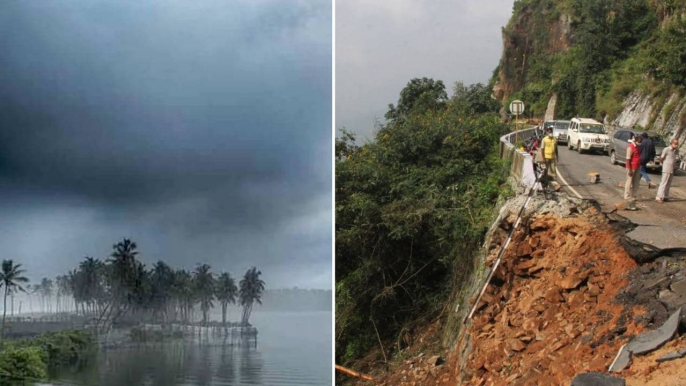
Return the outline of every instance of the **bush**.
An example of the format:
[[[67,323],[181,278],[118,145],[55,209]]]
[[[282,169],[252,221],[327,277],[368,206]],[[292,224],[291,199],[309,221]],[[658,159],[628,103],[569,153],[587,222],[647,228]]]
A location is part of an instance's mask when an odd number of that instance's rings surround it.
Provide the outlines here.
[[[93,353],[97,346],[93,337],[88,331],[80,330],[74,330],[40,335],[34,338],[7,342],[0,352],[0,377],[22,379],[20,378],[43,379],[47,376],[47,369],[68,365],[73,365],[88,359]]]
[[[18,379],[27,380],[25,379],[41,380],[47,378],[47,366],[43,359],[44,353],[40,347],[16,347],[9,345],[0,352],[0,376],[4,379]]]

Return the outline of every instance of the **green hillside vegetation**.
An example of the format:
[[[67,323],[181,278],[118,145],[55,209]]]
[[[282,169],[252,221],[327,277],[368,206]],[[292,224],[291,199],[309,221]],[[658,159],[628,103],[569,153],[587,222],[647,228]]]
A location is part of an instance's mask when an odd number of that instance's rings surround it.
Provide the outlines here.
[[[650,94],[663,101],[673,92],[681,92],[686,86],[686,0],[567,0],[559,2],[551,0],[524,0],[515,2],[513,17],[504,31],[505,40],[511,38],[519,26],[515,21],[527,20],[526,35],[534,52],[526,59],[525,68],[505,68],[507,77],[512,80],[518,75],[513,72],[519,71],[523,73],[520,86],[507,100],[520,99],[527,101],[541,116],[552,93],[558,92],[558,116],[569,117],[576,115],[612,119],[621,111],[624,98],[634,90]],[[558,19],[562,13],[571,16],[572,44],[569,49],[552,52],[546,49],[557,36],[549,36],[548,27]],[[530,18],[521,18],[526,12]]]
[[[498,158],[498,138],[509,130],[497,116],[498,102],[490,97],[490,86],[478,84],[467,87],[457,82],[453,98],[448,99],[442,82],[424,78],[411,80],[402,92],[397,106],[390,106],[386,124],[379,129],[372,142],[360,145],[355,142],[355,136],[344,130],[336,145],[336,362],[346,365],[371,353],[375,360],[389,360],[403,348],[402,338],[416,328],[439,318],[454,285],[464,278],[494,216],[496,199],[510,191],[507,187],[508,166]]]

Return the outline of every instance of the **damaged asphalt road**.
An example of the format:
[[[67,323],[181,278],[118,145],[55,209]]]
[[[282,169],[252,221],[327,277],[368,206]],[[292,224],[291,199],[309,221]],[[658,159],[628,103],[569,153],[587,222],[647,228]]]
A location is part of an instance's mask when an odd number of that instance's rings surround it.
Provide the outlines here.
[[[574,195],[573,191],[578,192],[583,198],[596,200],[599,204],[603,213],[609,214],[615,211],[636,224],[635,228],[628,232],[626,236],[641,243],[654,246],[661,250],[686,247],[686,173],[679,171],[674,178],[670,195],[673,200],[662,204],[654,203],[657,188],[648,189],[645,181],[641,180],[637,201],[638,211],[616,210],[615,205],[623,201],[624,184],[626,177],[626,170],[621,166],[610,164],[609,157],[599,154],[579,154],[562,146],[559,148],[560,156],[558,171],[564,180],[559,179],[563,187],[570,195]],[[596,184],[586,182],[586,174],[592,171],[598,172],[601,180]],[[651,178],[655,184],[659,183],[661,177],[660,173],[650,173]]]

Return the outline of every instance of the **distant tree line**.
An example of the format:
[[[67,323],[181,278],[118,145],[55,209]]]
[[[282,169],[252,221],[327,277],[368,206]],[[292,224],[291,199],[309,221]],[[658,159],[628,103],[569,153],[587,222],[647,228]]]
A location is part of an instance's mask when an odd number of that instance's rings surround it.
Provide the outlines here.
[[[228,272],[213,273],[208,264],[199,264],[194,271],[172,268],[163,261],[158,261],[149,270],[138,258],[139,253],[136,243],[127,238],[115,244],[108,259],[102,260],[88,256],[83,259],[76,268],[54,279],[44,278],[38,284],[29,285],[20,264],[14,264],[12,260],[4,260],[1,274],[4,288],[4,303],[3,320],[7,310],[7,298],[18,292],[26,292],[30,300],[37,296],[43,312],[61,312],[74,311],[82,315],[94,318],[98,327],[108,328],[117,323],[140,321],[155,323],[195,323],[199,312],[203,324],[209,323],[209,311],[217,305],[221,305],[223,325],[227,323],[227,312],[229,305],[238,303],[242,308],[241,325],[248,326],[254,303],[262,304],[262,296],[265,284],[260,278],[261,272],[254,267],[248,269],[238,285]]]

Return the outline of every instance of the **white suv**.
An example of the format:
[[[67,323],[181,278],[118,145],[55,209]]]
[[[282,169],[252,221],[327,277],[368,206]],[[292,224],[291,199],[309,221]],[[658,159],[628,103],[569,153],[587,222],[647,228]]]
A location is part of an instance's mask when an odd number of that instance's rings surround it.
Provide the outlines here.
[[[609,154],[610,144],[610,139],[605,130],[603,124],[593,119],[587,118],[572,118],[568,134],[569,142],[568,146],[570,150],[576,148],[579,153],[586,151],[601,151],[606,154]]]

